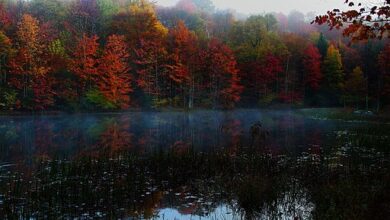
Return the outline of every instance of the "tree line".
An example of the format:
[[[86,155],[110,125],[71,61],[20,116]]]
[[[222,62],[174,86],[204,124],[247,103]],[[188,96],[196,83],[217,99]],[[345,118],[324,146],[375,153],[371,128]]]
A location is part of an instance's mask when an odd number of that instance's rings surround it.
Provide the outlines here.
[[[377,39],[351,44],[350,38],[344,37],[340,31],[329,31],[327,27],[309,24],[316,16],[293,11],[288,16],[281,13],[262,14],[245,17],[233,11],[217,11],[210,0],[180,0],[175,7],[160,7],[146,0],[2,0],[0,6],[0,110],[109,110],[139,107],[148,108],[170,107],[181,108],[224,108],[265,106],[277,104],[286,104],[300,106],[351,106],[357,108],[369,107],[379,109],[390,103],[390,47],[388,40]]]

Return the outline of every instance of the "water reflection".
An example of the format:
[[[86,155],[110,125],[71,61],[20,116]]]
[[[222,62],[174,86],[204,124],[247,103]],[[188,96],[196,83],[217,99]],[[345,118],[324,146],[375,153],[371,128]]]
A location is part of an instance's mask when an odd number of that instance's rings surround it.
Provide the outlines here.
[[[389,130],[380,125],[376,126],[359,125],[328,121],[311,120],[293,112],[263,112],[251,110],[220,112],[203,111],[191,113],[139,113],[0,118],[0,148],[1,152],[0,179],[0,219],[43,219],[69,218],[190,219],[362,219],[374,215],[384,219],[388,214],[390,181],[389,172]],[[258,120],[269,134],[261,143],[253,140],[251,129]]]
[[[190,147],[198,150],[207,151],[217,150],[221,148],[229,148],[233,155],[241,147],[265,145],[274,154],[283,153],[287,151],[299,153],[309,146],[314,145],[322,146],[323,141],[328,142],[327,136],[334,130],[340,130],[350,127],[348,124],[310,120],[293,112],[283,111],[275,111],[271,112],[250,110],[237,110],[239,111],[225,112],[203,111],[188,113],[179,112],[173,113],[164,112],[160,113],[137,113],[107,114],[60,116],[48,116],[0,117],[0,139],[1,161],[20,161],[22,156],[26,160],[36,157],[50,158],[73,155],[86,152],[95,153],[100,152],[104,149],[113,152],[123,149],[132,149],[139,152],[146,152],[171,148],[186,148]],[[253,143],[250,131],[251,126],[259,120],[268,133],[267,139],[258,139]]]

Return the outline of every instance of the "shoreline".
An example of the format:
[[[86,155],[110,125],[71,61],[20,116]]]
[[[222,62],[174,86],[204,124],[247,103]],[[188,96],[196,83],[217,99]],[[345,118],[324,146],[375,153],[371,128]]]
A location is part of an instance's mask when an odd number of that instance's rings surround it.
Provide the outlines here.
[[[37,115],[62,115],[85,114],[90,114],[111,113],[115,113],[138,112],[183,112],[206,111],[231,111],[243,109],[254,110],[292,110],[303,109],[303,108],[292,106],[268,106],[266,107],[240,107],[228,109],[220,108],[213,108],[199,107],[191,109],[185,108],[166,107],[160,108],[131,108],[124,110],[95,110],[91,111],[87,110],[74,111],[58,110],[31,111],[28,110],[24,111],[0,111],[0,116],[17,116],[32,115],[30,116]]]
[[[315,120],[339,120],[357,122],[359,121],[364,122],[371,122],[390,123],[390,115],[385,113],[372,113],[372,115],[367,115],[354,113],[355,110],[343,108],[328,108],[324,107],[314,108],[310,108],[289,106],[272,106],[268,107],[248,108],[240,107],[242,108],[224,109],[200,108],[189,109],[177,108],[160,108],[156,109],[144,108],[133,108],[125,110],[109,111],[62,111],[58,110],[54,111],[0,111],[0,117],[34,116],[58,116],[92,114],[119,114],[132,113],[151,112],[149,113],[177,112],[190,113],[200,111],[213,111],[226,112],[244,110],[276,111],[293,111],[297,114],[309,117]]]

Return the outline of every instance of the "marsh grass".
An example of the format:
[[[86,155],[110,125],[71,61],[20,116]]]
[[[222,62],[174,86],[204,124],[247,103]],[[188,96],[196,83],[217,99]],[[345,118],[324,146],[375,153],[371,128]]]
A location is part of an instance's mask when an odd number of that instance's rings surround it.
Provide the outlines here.
[[[360,114],[354,113],[354,109],[342,108],[314,108],[310,109],[300,109],[296,111],[297,113],[298,114],[313,118],[313,119],[324,120],[340,120],[350,122],[371,122],[386,123],[390,123],[390,118],[386,112],[386,114],[376,113],[372,113],[372,115],[368,114]]]
[[[15,219],[100,218],[117,218],[130,217],[138,219],[158,218],[158,209],[166,207],[174,208],[184,213],[207,217],[218,207],[222,205],[227,206],[237,214],[237,218],[254,219],[265,217],[273,219],[283,218],[326,219],[384,219],[389,216],[390,198],[389,152],[390,140],[388,127],[369,127],[336,132],[337,144],[314,152],[309,150],[298,155],[274,155],[248,148],[242,149],[234,155],[223,149],[205,153],[189,149],[185,151],[158,151],[141,154],[125,151],[114,154],[84,155],[77,157],[35,161],[28,166],[4,166],[0,168],[0,219]]]

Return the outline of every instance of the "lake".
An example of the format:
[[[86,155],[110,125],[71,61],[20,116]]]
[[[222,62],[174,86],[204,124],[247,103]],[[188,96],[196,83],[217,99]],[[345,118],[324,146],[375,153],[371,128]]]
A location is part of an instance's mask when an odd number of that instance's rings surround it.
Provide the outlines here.
[[[143,112],[24,116],[0,116],[0,219],[78,218],[83,219],[101,218],[130,219],[339,219],[363,219],[368,216],[389,217],[389,162],[390,130],[388,125],[378,123],[348,122],[336,120],[320,120],[314,119],[298,110],[256,110],[240,109],[235,111]]]

